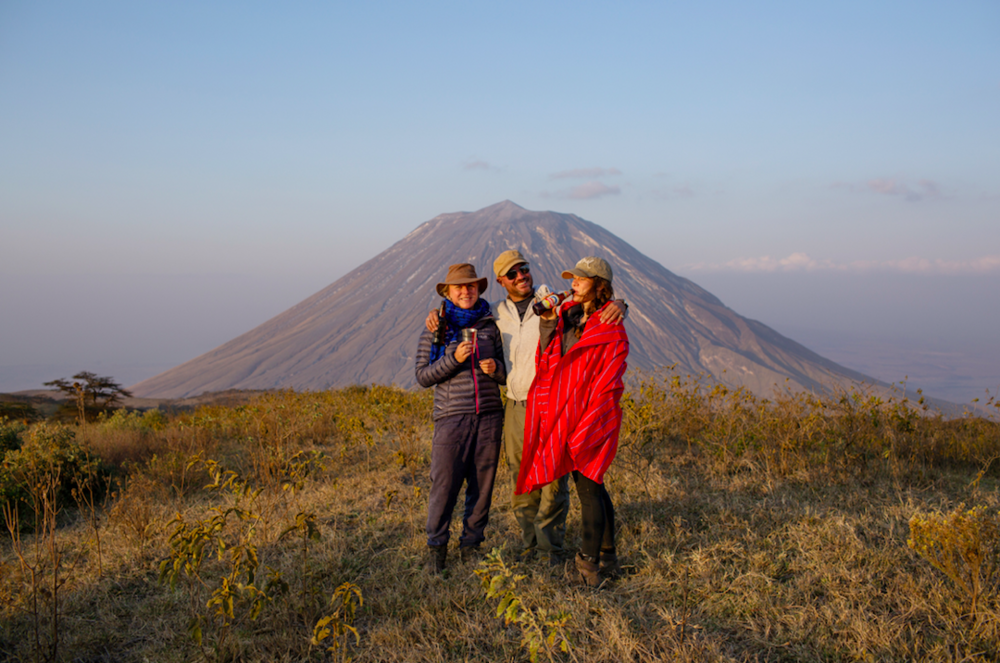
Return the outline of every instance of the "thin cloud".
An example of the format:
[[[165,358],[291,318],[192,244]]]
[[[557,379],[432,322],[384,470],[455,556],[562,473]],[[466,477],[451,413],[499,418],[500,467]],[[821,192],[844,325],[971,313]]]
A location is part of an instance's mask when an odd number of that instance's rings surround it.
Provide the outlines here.
[[[695,191],[688,183],[666,187],[660,187],[652,190],[652,194],[657,197],[664,199],[690,198],[695,196]]]
[[[470,160],[462,163],[463,170],[470,171],[480,170],[491,171],[498,171],[498,168],[483,160]]]
[[[547,191],[543,191],[539,194],[544,198],[552,198],[578,200],[586,200],[595,199],[610,195],[620,195],[621,191],[620,187],[616,186],[609,186],[597,181],[592,181],[569,189],[565,189],[552,192]]]
[[[894,178],[875,178],[859,184],[843,183],[836,183],[833,187],[846,189],[857,192],[868,192],[888,196],[900,197],[910,202],[915,202],[932,199],[939,199],[944,197],[938,183],[928,179],[921,179],[909,182]]]
[[[573,188],[568,196],[571,199],[583,200],[594,199],[609,195],[618,195],[622,192],[619,186],[609,186],[597,181],[591,181]]]
[[[591,179],[610,176],[618,176],[622,174],[620,170],[616,168],[607,168],[595,167],[593,168],[585,168],[568,170],[555,173],[549,175],[550,180],[571,178],[576,179]]]
[[[1000,255],[991,255],[965,260],[949,260],[912,257],[898,260],[837,262],[830,260],[817,260],[802,252],[795,252],[784,258],[776,259],[770,256],[739,258],[723,263],[697,263],[686,266],[687,270],[709,272],[728,272],[761,273],[819,271],[833,271],[857,273],[875,271],[915,274],[936,274],[943,275],[982,274],[1000,272]]]

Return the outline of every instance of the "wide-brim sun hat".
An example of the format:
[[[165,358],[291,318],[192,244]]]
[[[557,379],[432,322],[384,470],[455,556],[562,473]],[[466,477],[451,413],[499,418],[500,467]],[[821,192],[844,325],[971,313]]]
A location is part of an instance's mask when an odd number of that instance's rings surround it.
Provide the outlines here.
[[[498,278],[511,270],[515,266],[521,264],[528,264],[528,260],[516,249],[513,249],[502,252],[496,259],[493,264],[493,269],[495,274]]]
[[[573,268],[562,272],[562,277],[566,279],[571,279],[579,277],[586,278],[600,277],[605,280],[610,284],[612,280],[613,273],[611,267],[608,262],[603,259],[598,257],[591,256],[580,259]]]
[[[436,285],[436,289],[439,295],[445,298],[448,285],[459,285],[473,283],[478,283],[478,291],[480,295],[485,291],[488,285],[488,281],[486,277],[478,277],[474,266],[467,263],[454,264],[449,266],[445,280]]]

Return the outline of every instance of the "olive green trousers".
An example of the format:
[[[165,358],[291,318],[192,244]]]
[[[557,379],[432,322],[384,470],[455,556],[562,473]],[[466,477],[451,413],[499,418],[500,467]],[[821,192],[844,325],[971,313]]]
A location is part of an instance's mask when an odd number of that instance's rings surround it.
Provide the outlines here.
[[[566,523],[569,507],[568,474],[542,488],[523,495],[512,494],[512,508],[522,533],[522,540],[525,552],[536,551],[542,555],[563,556]],[[524,440],[526,408],[522,402],[508,400],[506,404],[503,431],[504,448],[515,486],[520,469]]]

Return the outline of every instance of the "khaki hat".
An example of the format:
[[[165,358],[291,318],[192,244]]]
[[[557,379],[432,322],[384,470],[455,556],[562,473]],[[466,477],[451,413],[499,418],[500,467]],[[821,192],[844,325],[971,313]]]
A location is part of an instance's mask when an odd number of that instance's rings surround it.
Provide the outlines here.
[[[573,269],[563,271],[562,277],[566,279],[572,279],[578,277],[590,278],[599,277],[605,280],[610,284],[612,280],[612,269],[608,262],[600,258],[591,256],[583,258],[577,262]]]
[[[518,250],[514,249],[505,251],[497,257],[493,264],[493,269],[497,277],[504,275],[514,266],[520,264],[528,264],[528,262]]]
[[[439,295],[446,297],[447,286],[452,285],[458,285],[472,283],[478,283],[478,288],[480,296],[486,289],[488,282],[486,277],[477,277],[475,269],[473,265],[465,263],[449,265],[447,276],[444,281],[436,285],[436,289]]]

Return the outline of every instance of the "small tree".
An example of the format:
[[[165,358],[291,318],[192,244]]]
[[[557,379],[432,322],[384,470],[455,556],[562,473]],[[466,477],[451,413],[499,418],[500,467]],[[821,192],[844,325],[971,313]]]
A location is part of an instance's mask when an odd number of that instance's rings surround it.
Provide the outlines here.
[[[66,394],[74,400],[76,404],[80,423],[84,423],[86,419],[86,412],[88,407],[98,411],[104,411],[112,408],[121,402],[122,398],[133,396],[130,392],[114,381],[112,377],[99,377],[94,372],[82,371],[72,377],[73,383],[66,379],[58,379],[43,383],[46,386],[53,386]]]

